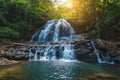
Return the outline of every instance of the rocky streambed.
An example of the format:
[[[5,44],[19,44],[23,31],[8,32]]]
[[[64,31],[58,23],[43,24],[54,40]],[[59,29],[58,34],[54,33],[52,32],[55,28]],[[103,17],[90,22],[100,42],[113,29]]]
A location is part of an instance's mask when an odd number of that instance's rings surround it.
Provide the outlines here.
[[[74,35],[75,39],[74,39],[70,41],[66,41],[66,43],[69,43],[74,44],[74,52],[76,56],[76,59],[84,62],[91,63],[95,63],[99,62],[97,60],[96,53],[92,45],[91,44],[91,40],[94,40],[95,44],[97,50],[99,50],[99,55],[101,58],[102,59],[107,59],[109,61],[114,61],[116,63],[120,63],[120,43],[118,42],[111,42],[99,39],[93,39],[88,36],[89,35],[83,35],[85,34],[81,35],[81,34],[79,35]],[[20,61],[29,60],[30,55],[29,57],[30,49],[35,55],[35,51],[34,48],[37,47],[46,47],[50,45],[50,46],[56,46],[56,48],[59,48],[60,44],[64,43],[64,41],[60,41],[54,42],[52,41],[47,43],[43,43],[45,42],[37,43],[15,43],[11,45],[0,45],[0,65],[15,64],[19,62]],[[43,53],[41,49],[39,54]],[[48,43],[49,45],[47,45]]]

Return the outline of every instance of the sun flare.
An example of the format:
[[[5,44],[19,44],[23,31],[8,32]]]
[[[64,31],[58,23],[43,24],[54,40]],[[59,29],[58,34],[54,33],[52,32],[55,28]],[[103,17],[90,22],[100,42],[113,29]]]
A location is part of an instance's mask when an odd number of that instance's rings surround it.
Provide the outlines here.
[[[58,0],[62,3],[66,3],[68,1],[66,0]]]
[[[52,1],[55,5],[55,7],[59,7],[59,6],[63,5],[67,8],[73,8],[73,1],[71,0],[56,0],[58,1],[53,0]]]
[[[72,8],[73,6],[73,4],[71,3],[67,3],[66,6],[68,8]]]

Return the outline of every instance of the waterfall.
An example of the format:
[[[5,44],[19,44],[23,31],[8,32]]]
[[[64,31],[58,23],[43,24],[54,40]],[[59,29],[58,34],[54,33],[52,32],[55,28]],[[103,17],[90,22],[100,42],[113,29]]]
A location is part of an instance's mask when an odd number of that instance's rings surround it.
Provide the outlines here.
[[[67,60],[75,60],[76,58],[74,51],[74,44],[71,44],[70,40],[74,39],[73,38],[73,34],[74,36],[75,32],[71,25],[66,20],[62,19],[58,20],[51,20],[47,21],[47,23],[40,29],[34,34],[33,35],[30,41],[31,42],[36,42],[40,43],[42,42],[46,43],[46,44],[34,46],[30,49],[29,54],[29,58],[33,60],[53,60],[60,59],[64,60],[62,59]],[[53,43],[52,44],[50,43],[51,41],[54,42],[60,42],[57,45]]]
[[[99,51],[96,47],[95,40],[94,42],[92,39],[91,44],[94,49],[94,53],[95,52],[97,57],[98,63],[103,63],[114,64],[114,61],[112,59],[111,61],[109,55],[103,56],[104,55],[100,56],[100,52]],[[108,54],[109,54],[109,53],[108,52]]]
[[[75,32],[71,25],[70,26],[70,22],[69,24],[66,20],[62,19],[59,19],[61,20],[51,20],[47,21],[47,23],[42,27],[42,31],[41,29],[36,32],[32,37],[30,41],[33,42],[40,42],[55,41],[66,40],[70,40],[74,37],[72,37],[75,33]]]

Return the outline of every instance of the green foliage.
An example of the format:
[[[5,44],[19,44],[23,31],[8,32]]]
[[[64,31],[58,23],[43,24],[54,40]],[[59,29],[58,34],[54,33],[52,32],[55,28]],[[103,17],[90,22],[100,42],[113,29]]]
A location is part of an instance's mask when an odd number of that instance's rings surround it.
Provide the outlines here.
[[[19,33],[14,30],[11,29],[6,27],[0,27],[0,37],[3,38],[13,39],[17,39],[20,35]]]
[[[119,21],[120,23],[120,13],[117,11],[120,11],[120,1],[116,0],[101,0],[103,1],[99,1],[97,4],[97,6],[98,10],[96,11],[97,13],[96,19],[97,17],[96,22],[97,26],[96,24],[96,29],[99,35],[99,37],[106,39],[112,39],[116,40],[120,38],[119,33],[120,35],[119,27],[120,29]]]
[[[0,38],[2,39],[17,40],[26,39],[24,40],[29,40],[32,34],[36,31],[42,26],[44,25],[47,20],[54,19],[59,19],[63,18],[70,19],[76,19],[78,20],[75,28],[77,32],[77,33],[84,32],[90,32],[96,36],[106,39],[113,39],[117,40],[120,39],[120,12],[119,14],[120,8],[120,1],[118,0],[73,0],[74,2],[73,8],[68,8],[64,5],[62,5],[57,8],[55,8],[54,4],[49,0],[0,0]],[[76,1],[78,2],[75,2]]]

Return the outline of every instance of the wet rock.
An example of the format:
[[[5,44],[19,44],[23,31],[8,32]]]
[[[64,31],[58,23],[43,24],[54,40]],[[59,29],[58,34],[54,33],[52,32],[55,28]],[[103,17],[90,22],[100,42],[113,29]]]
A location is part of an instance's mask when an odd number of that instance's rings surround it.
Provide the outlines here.
[[[116,50],[116,48],[110,53],[112,53],[111,57],[113,57],[116,63],[120,63],[120,49],[118,47]]]
[[[22,43],[22,45],[17,45],[19,44],[15,45],[17,44],[13,45],[5,45],[1,46],[1,51],[0,49],[1,54],[0,52],[1,57],[8,58],[6,59],[13,60],[27,60],[28,58],[28,49],[25,45],[24,47]]]
[[[89,63],[97,63],[97,59],[95,54],[93,53],[82,53],[84,54],[78,53],[77,56],[78,60]]]
[[[106,46],[102,40],[98,39],[96,40],[97,46],[98,49],[106,51],[106,49],[107,51]]]
[[[80,41],[75,42],[75,48],[78,48],[82,46],[87,46],[87,47],[92,45],[88,45],[89,43],[89,41],[87,40],[82,40]]]
[[[84,62],[93,63],[97,63],[97,60],[96,56],[94,52],[94,50],[91,45],[89,40],[82,40],[78,42],[75,44],[75,46],[76,52],[75,52],[77,56],[77,59]]]
[[[105,50],[105,51],[109,50],[113,50],[115,47],[116,43],[115,42],[111,42],[99,39],[94,40],[96,41],[97,47],[99,50]]]

